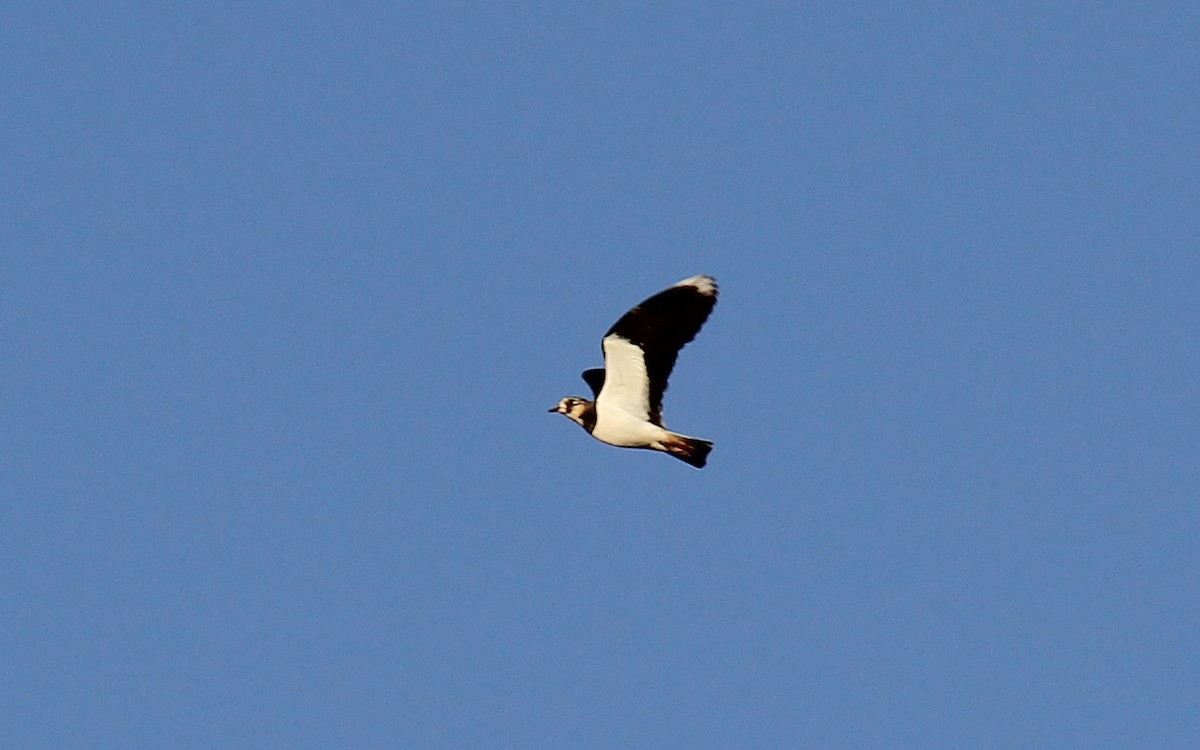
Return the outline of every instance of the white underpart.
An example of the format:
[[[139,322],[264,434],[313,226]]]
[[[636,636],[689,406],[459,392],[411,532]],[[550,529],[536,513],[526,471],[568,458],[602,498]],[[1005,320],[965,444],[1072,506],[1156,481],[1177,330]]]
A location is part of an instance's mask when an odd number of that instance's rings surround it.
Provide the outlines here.
[[[602,341],[605,358],[605,383],[596,400],[597,421],[592,436],[609,444],[625,447],[661,447],[661,440],[672,434],[649,421],[649,381],[642,350],[631,342],[617,335],[608,335]]]

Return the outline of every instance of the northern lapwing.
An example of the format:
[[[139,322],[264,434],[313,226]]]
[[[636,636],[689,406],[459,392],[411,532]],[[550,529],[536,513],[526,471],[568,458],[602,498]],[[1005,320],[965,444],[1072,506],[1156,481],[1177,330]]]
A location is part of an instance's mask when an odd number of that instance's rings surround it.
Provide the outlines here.
[[[699,275],[685,279],[644,301],[623,315],[608,331],[602,340],[605,368],[585,370],[581,376],[594,393],[595,401],[573,396],[564,398],[550,412],[561,413],[581,426],[596,439],[614,446],[662,451],[697,468],[704,467],[713,443],[667,431],[662,419],[662,400],[679,351],[696,336],[716,304],[718,291],[716,280],[710,276]]]

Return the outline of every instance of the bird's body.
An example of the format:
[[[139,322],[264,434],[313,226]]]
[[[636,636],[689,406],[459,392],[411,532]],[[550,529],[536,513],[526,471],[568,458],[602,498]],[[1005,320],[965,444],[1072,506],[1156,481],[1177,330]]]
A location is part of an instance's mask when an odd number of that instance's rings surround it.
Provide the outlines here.
[[[595,394],[594,402],[577,396],[564,398],[550,411],[564,414],[602,442],[619,447],[650,449],[665,452],[698,468],[705,466],[712,442],[673,433],[666,429],[661,416],[663,394],[680,349],[695,337],[715,305],[718,291],[715,279],[708,276],[693,276],[635,306],[615,323],[602,340],[605,368],[584,371],[583,377]]]

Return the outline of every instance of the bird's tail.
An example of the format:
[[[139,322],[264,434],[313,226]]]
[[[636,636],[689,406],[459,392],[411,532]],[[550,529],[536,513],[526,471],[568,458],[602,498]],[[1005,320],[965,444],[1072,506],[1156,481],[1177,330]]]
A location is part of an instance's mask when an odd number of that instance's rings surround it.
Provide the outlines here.
[[[669,438],[663,441],[664,448],[668,454],[685,462],[697,468],[702,468],[706,465],[707,457],[713,446],[712,442],[700,439],[675,434],[671,434]]]

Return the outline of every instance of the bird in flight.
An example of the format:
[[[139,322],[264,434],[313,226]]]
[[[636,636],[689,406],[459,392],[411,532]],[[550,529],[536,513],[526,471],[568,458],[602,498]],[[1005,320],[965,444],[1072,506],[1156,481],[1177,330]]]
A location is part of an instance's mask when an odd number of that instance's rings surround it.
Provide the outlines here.
[[[673,433],[666,429],[662,419],[662,400],[679,351],[696,336],[716,304],[718,291],[716,279],[705,275],[698,275],[683,280],[644,301],[624,314],[608,331],[601,341],[605,367],[583,371],[582,377],[594,393],[595,401],[573,396],[563,398],[550,412],[560,413],[581,426],[596,439],[614,446],[662,451],[697,468],[703,468],[713,444],[709,441]]]

